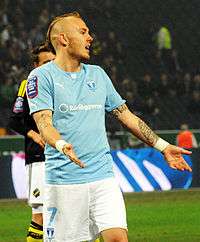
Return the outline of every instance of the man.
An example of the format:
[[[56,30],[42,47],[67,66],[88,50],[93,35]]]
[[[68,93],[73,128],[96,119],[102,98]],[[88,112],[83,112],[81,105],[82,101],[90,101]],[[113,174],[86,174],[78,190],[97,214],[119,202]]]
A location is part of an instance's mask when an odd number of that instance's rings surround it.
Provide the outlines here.
[[[25,136],[25,159],[27,168],[29,188],[28,201],[32,209],[32,220],[30,226],[28,230],[27,238],[27,242],[43,242],[43,219],[42,215],[43,205],[43,197],[44,159],[45,161],[44,152],[44,147],[45,143],[43,139],[40,135],[36,125],[31,115],[29,115],[30,110],[29,109],[26,93],[26,86],[27,80],[23,80],[19,87],[17,96],[15,100],[9,124],[9,127],[20,134]],[[34,67],[37,67],[46,63],[55,58],[55,56],[46,45],[42,44],[32,50],[32,62]]]
[[[80,62],[90,58],[89,50],[92,40],[87,26],[78,13],[74,12],[57,17],[50,24],[47,35],[48,41],[56,52],[55,60],[32,71],[28,77],[27,94],[31,112],[41,134],[47,144],[45,148],[45,170],[46,174],[44,216],[44,241],[61,242],[75,242],[95,239],[100,232],[105,242],[128,242],[125,207],[121,192],[114,178],[112,167],[112,160],[106,136],[105,125],[105,111],[112,112],[114,116],[136,136],[149,145],[161,150],[171,168],[192,171],[181,155],[192,153],[170,144],[160,138],[140,119],[129,111],[124,101],[114,88],[111,81],[104,71],[98,66],[84,64]]]
[[[189,129],[189,128],[188,124],[184,123],[185,124],[181,124],[180,128],[180,132],[178,134],[176,138],[176,142],[177,146],[188,149],[197,148],[198,146],[197,141],[195,136]]]

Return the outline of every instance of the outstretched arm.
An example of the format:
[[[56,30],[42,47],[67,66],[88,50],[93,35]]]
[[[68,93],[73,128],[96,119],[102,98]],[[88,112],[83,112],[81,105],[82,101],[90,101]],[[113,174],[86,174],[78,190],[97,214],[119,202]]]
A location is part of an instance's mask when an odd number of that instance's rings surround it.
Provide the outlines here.
[[[162,139],[157,135],[156,135],[150,127],[142,120],[131,112],[126,105],[125,103],[112,111],[112,113],[122,124],[124,126],[129,129],[131,133],[144,142],[150,146],[151,146],[157,149],[162,152],[170,167],[174,169],[192,171],[190,167],[183,158],[181,154],[191,154],[191,152],[175,146],[170,144]]]
[[[37,125],[39,131],[44,140],[50,145],[58,150],[62,153],[69,157],[69,159],[78,165],[83,168],[85,166],[84,165],[77,157],[73,149],[73,146],[62,139],[61,135],[55,127],[53,127],[52,120],[52,111],[48,110],[44,110],[40,111],[33,113],[33,117]]]

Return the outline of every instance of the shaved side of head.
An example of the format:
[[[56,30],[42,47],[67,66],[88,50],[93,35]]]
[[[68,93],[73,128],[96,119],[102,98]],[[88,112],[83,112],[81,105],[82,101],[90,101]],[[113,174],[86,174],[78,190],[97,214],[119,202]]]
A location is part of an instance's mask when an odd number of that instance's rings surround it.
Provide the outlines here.
[[[57,39],[60,33],[64,32],[64,24],[63,24],[66,19],[67,18],[74,17],[82,19],[82,18],[78,12],[70,12],[72,13],[68,13],[55,17],[51,23],[50,24],[47,33],[47,42],[50,47],[54,50],[54,54],[55,53],[58,47],[58,39]]]

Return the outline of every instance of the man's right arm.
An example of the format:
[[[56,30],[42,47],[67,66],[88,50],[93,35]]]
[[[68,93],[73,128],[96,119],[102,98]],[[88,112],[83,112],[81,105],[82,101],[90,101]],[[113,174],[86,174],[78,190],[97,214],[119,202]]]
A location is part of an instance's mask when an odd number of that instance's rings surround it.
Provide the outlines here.
[[[52,121],[52,111],[50,110],[44,110],[40,111],[33,113],[33,117],[37,125],[39,131],[46,143],[47,143],[54,148],[58,150],[62,153],[69,157],[69,159],[78,165],[83,168],[85,166],[84,165],[77,157],[73,149],[73,146],[69,143],[63,140],[60,134],[57,129],[53,126]]]

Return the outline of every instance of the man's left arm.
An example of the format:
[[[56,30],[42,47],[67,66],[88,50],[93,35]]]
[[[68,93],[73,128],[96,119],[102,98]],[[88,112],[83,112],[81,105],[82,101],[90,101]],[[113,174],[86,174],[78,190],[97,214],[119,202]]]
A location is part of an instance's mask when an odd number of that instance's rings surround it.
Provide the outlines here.
[[[145,143],[157,149],[162,152],[166,160],[171,168],[183,171],[184,170],[193,171],[190,167],[186,162],[182,156],[183,154],[187,154],[187,155],[191,154],[191,152],[170,144],[166,141],[162,139],[142,120],[134,114],[129,110],[126,104],[122,104],[122,105],[115,109],[110,112],[122,123],[123,127],[124,126],[134,135]]]

